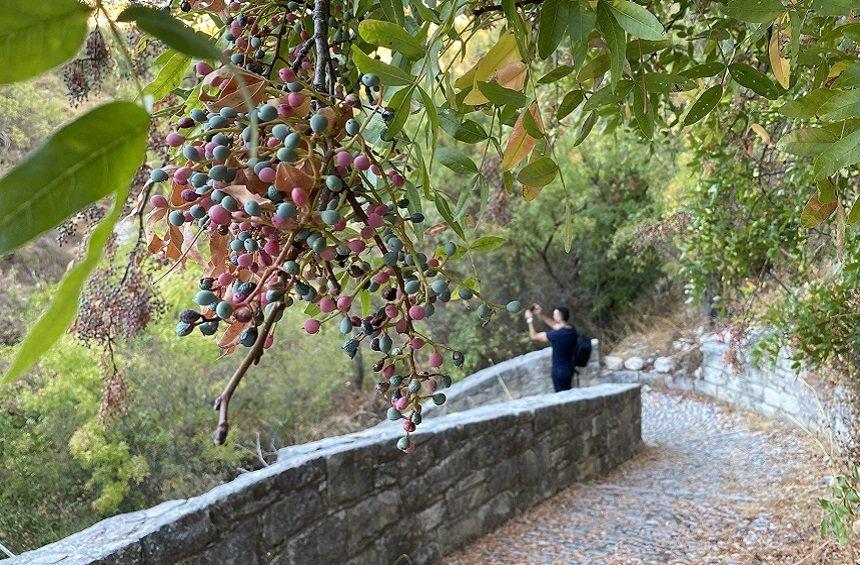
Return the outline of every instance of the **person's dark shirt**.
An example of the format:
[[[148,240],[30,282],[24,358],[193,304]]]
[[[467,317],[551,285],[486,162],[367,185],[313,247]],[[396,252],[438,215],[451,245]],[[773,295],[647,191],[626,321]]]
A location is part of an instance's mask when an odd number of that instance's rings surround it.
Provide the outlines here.
[[[555,330],[547,330],[546,335],[552,347],[552,362],[554,370],[573,371],[573,358],[576,347],[578,334],[574,328],[570,327],[566,327]]]

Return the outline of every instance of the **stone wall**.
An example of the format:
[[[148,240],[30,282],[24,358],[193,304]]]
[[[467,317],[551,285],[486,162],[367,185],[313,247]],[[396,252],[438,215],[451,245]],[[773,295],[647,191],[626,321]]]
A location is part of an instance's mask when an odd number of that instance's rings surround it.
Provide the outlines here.
[[[806,372],[793,369],[788,353],[785,349],[774,359],[754,360],[752,353],[756,337],[742,347],[735,349],[735,363],[726,362],[730,347],[717,334],[704,334],[696,342],[690,341],[680,344],[674,357],[659,357],[653,360],[635,358],[624,360],[612,357],[604,358],[605,369],[601,377],[604,382],[633,382],[664,385],[670,388],[695,391],[771,418],[779,418],[791,424],[805,428],[838,448],[845,449],[852,441],[847,423],[852,419],[845,388],[822,382]],[[632,366],[639,366],[642,370],[628,370]]]
[[[500,363],[479,371],[456,383],[447,391],[448,401],[440,406],[427,406],[427,414],[450,413],[488,404],[525,397],[531,395],[554,393],[551,376],[551,348],[547,347]],[[592,339],[592,353],[587,367],[579,369],[580,377],[580,386],[584,387],[599,384],[600,362],[599,343],[597,339]]]
[[[167,502],[147,510],[112,517],[66,539],[22,555],[5,563],[102,563],[119,564],[206,563],[229,564],[282,563],[392,563],[405,554],[414,563],[429,563],[501,525],[505,520],[575,482],[597,478],[636,453],[641,444],[641,408],[638,384],[604,384],[590,388],[526,397],[450,414],[430,413],[415,435],[419,449],[408,457],[393,447],[402,430],[397,422],[386,422],[365,431],[282,449],[273,465],[241,476],[198,497]],[[518,375],[531,372],[522,366],[546,362],[546,352],[535,352],[505,366]],[[537,372],[534,380],[550,378]]]

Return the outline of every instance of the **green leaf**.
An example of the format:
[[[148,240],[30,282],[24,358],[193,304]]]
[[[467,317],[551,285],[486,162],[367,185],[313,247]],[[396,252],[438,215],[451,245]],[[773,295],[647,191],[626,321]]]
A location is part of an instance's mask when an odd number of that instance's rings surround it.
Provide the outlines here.
[[[404,8],[401,0],[380,0],[380,7],[382,8],[383,12],[389,21],[394,21],[401,25],[405,25],[405,21]]]
[[[635,3],[625,0],[615,0],[609,5],[616,20],[620,26],[632,36],[648,40],[659,40],[663,38],[664,34],[663,26],[655,16],[645,8]]]
[[[544,75],[538,80],[538,84],[550,84],[570,74],[575,70],[572,66],[562,65],[550,71]]]
[[[436,158],[440,163],[453,171],[459,173],[472,174],[478,171],[477,167],[470,157],[460,150],[444,147],[437,149]]]
[[[0,51],[3,55],[3,63],[0,67],[0,84],[6,84],[27,79],[53,68],[75,56],[85,40],[87,33],[87,22],[92,9],[78,0],[0,0]]]
[[[553,181],[558,172],[558,166],[553,160],[547,157],[540,157],[530,163],[521,170],[517,176],[518,181],[525,186],[538,187],[546,186]]]
[[[587,137],[593,128],[597,121],[598,116],[596,111],[592,111],[586,118],[581,125],[576,139],[574,143],[574,147],[580,145]]]
[[[470,119],[465,119],[463,122],[458,124],[452,135],[456,140],[471,144],[477,143],[486,139],[487,139],[488,135],[482,125]]]
[[[413,77],[401,69],[373,58],[364,53],[357,45],[353,44],[351,48],[352,59],[358,69],[364,73],[376,74],[380,78],[381,82],[384,86],[397,86],[411,84],[413,81]]]
[[[58,286],[53,292],[53,300],[49,307],[39,318],[17,350],[9,368],[0,380],[0,384],[8,384],[18,379],[35,364],[42,355],[49,350],[64,333],[74,320],[78,309],[78,299],[86,279],[98,264],[116,223],[124,208],[130,185],[132,172],[127,178],[125,183],[118,186],[113,206],[110,212],[91,233],[83,259],[77,263],[67,272]]]
[[[557,49],[566,32],[568,23],[567,18],[563,13],[570,0],[544,0],[541,5],[538,25],[537,42],[538,55],[544,60]]]
[[[786,9],[780,0],[733,0],[723,7],[723,13],[728,16],[735,19],[748,22],[761,24],[773,22],[780,15],[786,11]]]
[[[166,95],[174,89],[179,86],[183,79],[189,72],[189,66],[191,63],[191,58],[184,54],[173,51],[171,56],[163,65],[154,79],[144,87],[143,94],[153,96],[156,100],[160,100]]]
[[[439,116],[435,105],[432,98],[423,88],[419,87],[418,89],[421,96],[425,111],[427,116],[430,129],[432,136],[434,146],[440,124]]]
[[[783,151],[796,156],[817,156],[825,150],[839,139],[838,135],[824,128],[802,128],[793,131],[782,137],[777,144],[777,147]]]
[[[690,90],[695,88],[695,82],[691,80],[676,74],[656,72],[646,72],[641,75],[644,88],[649,92],[666,93],[672,92],[676,90]]]
[[[633,114],[640,131],[646,139],[651,139],[654,132],[654,125],[653,116],[648,105],[649,102],[647,90],[643,88],[639,79],[634,83],[633,92],[633,101],[632,108]]]
[[[626,59],[626,41],[625,32],[617,22],[608,7],[606,2],[600,1],[597,6],[597,25],[605,41],[610,53],[610,61],[611,83],[613,89],[622,76]]]
[[[505,244],[507,240],[504,238],[496,236],[482,236],[475,240],[470,247],[470,250],[478,252],[488,252],[496,249]]]
[[[596,108],[610,104],[615,105],[629,92],[629,88],[626,88],[624,94],[614,92],[611,86],[605,86],[590,96],[583,107],[583,111],[590,111]],[[626,84],[632,86],[632,82],[626,80]]]
[[[135,22],[140,29],[157,38],[170,47],[179,52],[202,59],[217,60],[223,59],[223,55],[208,35],[194,30],[172,16],[167,12],[141,6],[133,6],[126,9],[118,16],[117,21],[122,22]]]
[[[857,11],[860,7],[858,7],[856,0],[813,0],[812,4],[812,8],[819,16],[847,16],[851,14],[852,10]]]
[[[396,92],[389,101],[389,107],[393,109],[394,113],[394,118],[388,125],[383,135],[383,139],[390,142],[404,127],[411,111],[411,103],[414,86],[411,85]]]
[[[517,108],[524,107],[528,101],[526,95],[518,91],[504,87],[495,82],[488,82],[478,81],[477,85],[480,92],[495,105],[500,107],[506,105],[510,105]]]
[[[465,234],[459,224],[454,219],[448,203],[440,193],[436,193],[434,200],[434,203],[438,212],[443,219],[458,235],[461,239],[466,240]]]
[[[584,65],[580,70],[577,76],[578,82],[583,82],[594,78],[606,72],[610,67],[610,59],[608,55],[604,54],[600,54]]]
[[[113,102],[94,109],[61,129],[44,145],[0,180],[0,255],[5,254],[58,224],[71,215],[128,183],[144,158],[149,126],[149,115],[141,108],[129,102]]]
[[[694,66],[679,73],[683,77],[690,79],[707,78],[721,73],[725,71],[726,67],[724,63],[717,61],[709,62]]]
[[[569,92],[565,95],[562,101],[559,105],[557,113],[557,119],[560,120],[567,116],[583,102],[584,94],[580,88]]]
[[[375,20],[365,20],[360,22],[358,28],[359,36],[370,44],[390,49],[399,52],[411,59],[418,59],[426,55],[426,50],[415,38],[400,25],[391,22]]]
[[[856,62],[847,67],[832,84],[832,88],[847,88],[860,87],[860,62]]]
[[[812,119],[817,116],[822,105],[839,92],[825,88],[818,88],[797,99],[785,103],[779,109],[779,113],[789,118],[804,119]]]
[[[532,112],[523,112],[523,127],[528,135],[535,139],[540,139],[544,137],[544,133],[539,125],[538,125]]]
[[[693,124],[699,121],[709,114],[714,109],[721,99],[723,92],[722,85],[718,84],[704,91],[692,106],[685,117],[683,124],[685,126]]]
[[[819,112],[822,118],[829,121],[839,121],[856,117],[860,117],[860,88],[845,92],[838,92],[838,95],[830,98],[823,103],[819,109]]]
[[[777,98],[781,95],[782,91],[770,78],[763,74],[753,67],[744,63],[734,63],[729,66],[729,71],[733,79],[741,85],[752,90],[758,94],[772,100]]]
[[[817,177],[831,176],[841,169],[855,164],[860,162],[860,130],[857,130],[836,142],[831,145],[815,159],[814,166],[814,171]]]
[[[847,216],[846,221],[847,225],[852,225],[857,222],[860,218],[860,197],[854,203],[851,208]]]

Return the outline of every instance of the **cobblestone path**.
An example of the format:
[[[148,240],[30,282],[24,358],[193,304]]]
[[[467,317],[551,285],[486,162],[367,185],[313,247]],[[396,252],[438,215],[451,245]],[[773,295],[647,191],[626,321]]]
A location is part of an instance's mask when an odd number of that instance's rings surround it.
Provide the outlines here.
[[[506,523],[500,529],[445,559],[447,564],[500,563],[843,563],[853,562],[845,551],[818,538],[817,526],[821,516],[817,498],[826,494],[825,479],[830,472],[823,462],[823,448],[804,432],[714,403],[699,395],[643,390],[643,451],[600,481],[571,487]]]

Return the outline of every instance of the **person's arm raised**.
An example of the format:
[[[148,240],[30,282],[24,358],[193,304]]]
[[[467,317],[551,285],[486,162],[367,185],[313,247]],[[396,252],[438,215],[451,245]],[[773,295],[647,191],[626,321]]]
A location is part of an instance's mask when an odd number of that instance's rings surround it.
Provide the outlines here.
[[[534,341],[540,343],[550,343],[545,332],[537,332],[534,327],[533,316],[526,316],[526,322],[528,327],[530,338]]]

